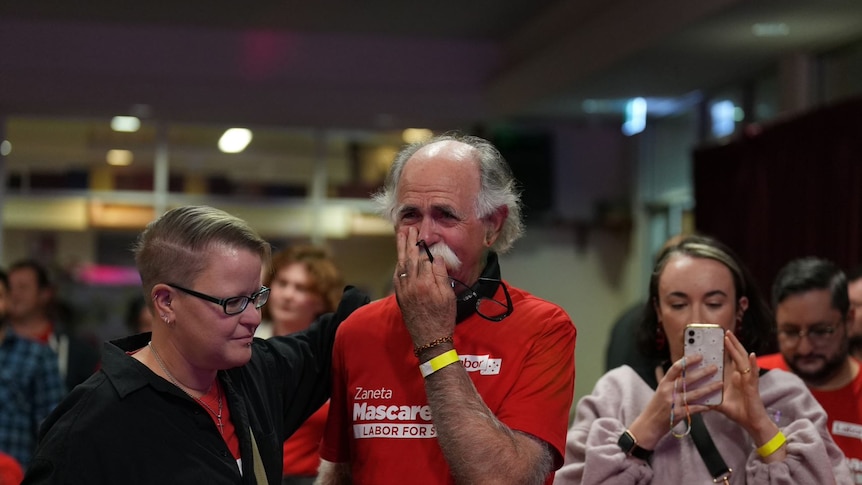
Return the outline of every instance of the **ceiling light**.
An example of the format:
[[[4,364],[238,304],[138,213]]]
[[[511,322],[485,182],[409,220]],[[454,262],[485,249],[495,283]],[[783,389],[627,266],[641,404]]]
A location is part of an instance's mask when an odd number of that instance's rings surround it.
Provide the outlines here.
[[[752,27],[753,34],[758,37],[780,37],[787,36],[791,33],[788,25],[782,22],[765,22],[763,23],[755,23]]]
[[[410,144],[422,142],[428,140],[433,136],[433,132],[429,129],[409,128],[402,131],[402,138],[404,142]]]
[[[733,134],[735,127],[735,106],[730,100],[723,100],[715,103],[710,107],[710,112],[712,124],[712,132],[715,137],[719,138]]]
[[[243,151],[251,141],[252,137],[252,133],[250,130],[243,128],[230,128],[222,135],[218,143],[218,146],[221,151],[225,153],[238,153]]]
[[[106,159],[108,164],[114,166],[127,166],[132,164],[133,160],[133,153],[128,150],[113,149],[108,151]]]
[[[135,132],[139,130],[140,126],[140,121],[137,117],[131,116],[114,116],[111,121],[111,127],[114,131],[121,132]]]
[[[625,111],[625,120],[621,130],[628,137],[641,132],[645,129],[647,114],[647,101],[641,97],[630,99],[626,104]]]
[[[13,146],[9,140],[3,140],[0,144],[0,156],[6,156],[10,154]]]

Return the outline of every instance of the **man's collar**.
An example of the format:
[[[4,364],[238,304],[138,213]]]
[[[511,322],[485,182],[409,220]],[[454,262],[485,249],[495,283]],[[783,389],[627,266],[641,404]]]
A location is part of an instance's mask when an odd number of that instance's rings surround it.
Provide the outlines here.
[[[13,342],[16,340],[24,338],[17,334],[8,322],[8,321],[1,326],[0,327],[0,346],[8,342]]]
[[[501,275],[498,257],[497,252],[489,251],[487,255],[485,268],[483,270],[481,277],[499,280],[501,279]]]
[[[487,255],[485,266],[477,281],[467,290],[458,295],[456,303],[456,322],[459,323],[472,315],[476,312],[476,298],[473,298],[473,293],[479,297],[492,298],[500,285],[501,275],[497,253],[489,251]]]

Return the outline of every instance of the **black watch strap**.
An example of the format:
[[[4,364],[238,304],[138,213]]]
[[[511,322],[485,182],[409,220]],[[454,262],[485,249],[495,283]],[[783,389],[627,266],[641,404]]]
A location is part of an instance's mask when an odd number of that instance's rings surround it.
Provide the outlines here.
[[[633,434],[628,430],[626,429],[619,438],[617,443],[624,453],[648,462],[653,453],[651,450],[647,450],[638,446],[637,441]]]

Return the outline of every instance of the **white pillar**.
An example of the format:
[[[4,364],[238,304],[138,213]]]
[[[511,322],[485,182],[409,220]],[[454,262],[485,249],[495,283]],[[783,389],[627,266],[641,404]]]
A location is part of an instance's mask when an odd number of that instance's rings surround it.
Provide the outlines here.
[[[155,218],[161,216],[167,209],[167,200],[169,188],[169,151],[167,131],[168,131],[166,122],[157,121],[157,129],[156,144],[154,154],[153,189],[153,205]]]
[[[317,130],[315,134],[315,141],[316,145],[313,175],[309,189],[309,193],[311,232],[310,237],[312,244],[318,245],[323,244],[325,238],[323,221],[328,181],[327,152],[327,136],[325,130]]]

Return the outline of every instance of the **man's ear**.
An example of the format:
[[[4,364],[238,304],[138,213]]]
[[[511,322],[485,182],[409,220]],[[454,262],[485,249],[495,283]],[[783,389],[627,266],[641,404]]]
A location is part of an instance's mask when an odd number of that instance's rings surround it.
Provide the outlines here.
[[[508,217],[508,207],[503,204],[485,218],[485,228],[486,232],[485,237],[485,245],[488,247],[492,246],[499,236],[502,230],[503,225]]]

